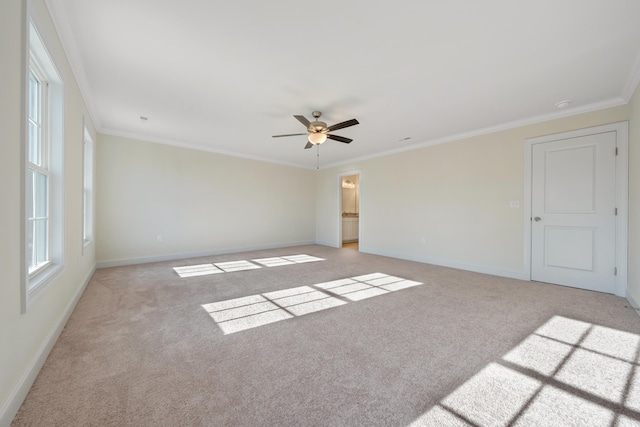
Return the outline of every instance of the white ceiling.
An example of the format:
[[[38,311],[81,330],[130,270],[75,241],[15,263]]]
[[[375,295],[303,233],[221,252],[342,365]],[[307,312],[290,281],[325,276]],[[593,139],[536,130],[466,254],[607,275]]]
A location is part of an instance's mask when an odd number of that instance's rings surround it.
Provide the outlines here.
[[[537,121],[627,103],[640,77],[640,0],[549,0],[527,1],[501,0],[402,0],[398,1],[328,0],[321,1],[259,0],[46,0],[98,132],[316,168],[316,149],[304,150],[306,136],[273,139],[270,135],[305,132],[304,126],[292,117],[296,113],[311,119],[311,111],[320,110],[329,125],[356,117],[361,124],[333,133],[354,139],[349,145],[329,140],[320,147],[320,167]],[[573,101],[569,109],[558,110],[554,104],[567,98]],[[142,124],[140,115],[150,119]]]

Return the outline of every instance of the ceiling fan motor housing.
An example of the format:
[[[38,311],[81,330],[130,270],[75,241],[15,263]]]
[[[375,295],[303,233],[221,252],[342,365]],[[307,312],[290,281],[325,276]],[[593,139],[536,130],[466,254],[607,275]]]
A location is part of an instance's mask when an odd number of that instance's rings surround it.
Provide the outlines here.
[[[338,123],[328,127],[326,123],[318,120],[322,114],[320,111],[313,111],[312,115],[315,120],[311,122],[302,115],[294,115],[295,118],[307,128],[308,143],[303,147],[306,149],[310,148],[315,145],[319,145],[330,139],[344,143],[348,143],[352,142],[352,139],[328,133],[340,129],[359,124],[357,120],[353,119]],[[305,134],[285,134],[281,135],[273,135],[274,138],[279,137],[296,136]]]
[[[315,122],[311,122],[308,128],[309,132],[311,132],[315,133],[320,132],[326,130],[327,126],[328,125],[324,122],[318,121],[313,121]]]
[[[323,114],[319,111],[313,111],[312,114],[315,120],[309,124],[308,131],[312,133],[322,132],[322,131],[326,130],[327,126],[327,124],[318,120],[321,116]]]

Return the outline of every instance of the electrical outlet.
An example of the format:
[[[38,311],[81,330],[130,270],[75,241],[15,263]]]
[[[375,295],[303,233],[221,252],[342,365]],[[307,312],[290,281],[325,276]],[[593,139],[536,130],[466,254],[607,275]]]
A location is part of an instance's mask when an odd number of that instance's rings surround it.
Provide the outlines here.
[[[157,242],[163,242],[163,236],[161,235],[157,235]]]

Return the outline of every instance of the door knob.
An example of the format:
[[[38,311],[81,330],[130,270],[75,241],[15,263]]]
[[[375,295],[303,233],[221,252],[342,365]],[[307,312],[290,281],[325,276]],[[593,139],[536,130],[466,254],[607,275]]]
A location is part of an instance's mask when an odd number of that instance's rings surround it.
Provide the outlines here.
[[[534,219],[537,223],[538,222],[542,219],[541,218],[536,216],[535,218],[534,216]]]

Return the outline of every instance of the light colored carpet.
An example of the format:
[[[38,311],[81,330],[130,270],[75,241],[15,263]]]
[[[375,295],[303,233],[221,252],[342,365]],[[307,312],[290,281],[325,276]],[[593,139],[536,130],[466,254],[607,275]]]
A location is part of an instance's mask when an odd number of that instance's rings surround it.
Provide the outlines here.
[[[623,298],[559,286],[520,281],[365,254],[352,250],[311,245],[299,247],[97,270],[14,421],[13,426],[313,426],[438,426],[577,425],[629,426],[640,424],[640,319]],[[205,266],[245,260],[261,267],[207,275]],[[247,327],[223,329],[230,316],[253,318]],[[284,257],[303,253],[324,261],[291,263]],[[195,275],[179,276],[175,267],[199,266]],[[275,320],[267,314],[280,310],[288,315]],[[268,317],[269,321],[255,323],[256,315]],[[335,281],[365,276],[349,283]],[[223,314],[226,304],[235,311]]]

